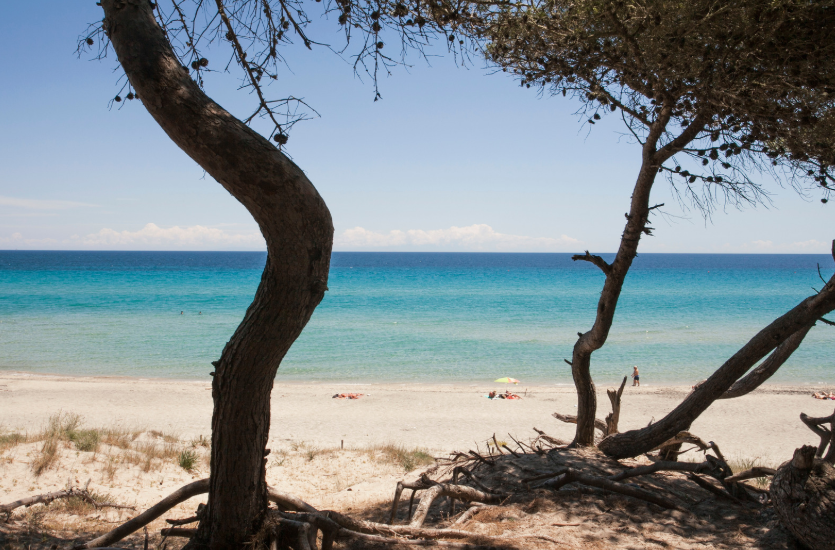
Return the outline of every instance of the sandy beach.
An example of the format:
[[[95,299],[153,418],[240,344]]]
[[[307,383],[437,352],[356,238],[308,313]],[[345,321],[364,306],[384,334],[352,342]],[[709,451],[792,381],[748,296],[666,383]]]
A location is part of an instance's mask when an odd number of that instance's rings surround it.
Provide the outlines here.
[[[6,371],[0,378],[0,503],[87,484],[98,498],[133,508],[76,510],[71,503],[19,509],[13,522],[0,529],[0,537],[12,537],[20,547],[47,548],[53,543],[88,538],[106,531],[188,483],[208,476],[208,441],[212,404],[208,381],[51,376]],[[386,384],[277,384],[273,394],[267,483],[322,509],[332,509],[382,522],[390,504],[392,492],[398,480],[413,480],[433,464],[432,456],[445,456],[453,450],[485,449],[493,435],[515,447],[511,437],[526,442],[535,437],[534,426],[557,438],[570,439],[574,428],[551,417],[551,412],[574,413],[575,394],[571,386],[513,386],[522,400],[488,400],[485,394],[500,385]],[[562,505],[548,504],[548,514],[508,508],[512,522],[525,520],[526,536],[543,537],[557,546],[572,548],[604,548],[617,538],[624,545],[649,541],[647,532],[634,530],[634,521],[653,527],[652,541],[665,540],[666,547],[695,548],[709,540],[716,548],[732,548],[741,542],[779,549],[785,536],[764,527],[763,520],[723,508],[719,514],[727,523],[708,533],[712,521],[701,519],[682,532],[674,519],[670,531],[647,509],[638,521],[631,503],[617,504],[629,512],[602,531],[592,522],[571,531],[560,531],[558,544],[547,521],[582,523],[597,516],[602,505],[608,511],[615,506],[600,495],[590,500],[574,491]],[[812,388],[769,385],[739,399],[718,402],[696,422],[691,431],[718,444],[734,468],[757,465],[776,466],[791,456],[796,447],[814,442],[814,435],[797,419],[801,411],[814,416],[830,415],[835,402],[812,399]],[[620,423],[623,429],[643,426],[674,408],[689,391],[689,387],[626,387]],[[54,461],[38,472],[38,465],[45,455],[47,426],[58,419],[75,420],[74,435],[60,434]],[[505,532],[503,515],[481,517],[468,528],[488,534],[514,534],[522,523]],[[169,511],[168,517],[188,517],[205,497],[192,498]],[[81,442],[87,428],[99,434],[95,448],[85,448]],[[604,387],[600,387],[600,417],[609,410]],[[358,400],[333,399],[334,393],[363,393]],[[139,534],[124,541],[135,549],[143,545]],[[149,525],[155,534],[167,524],[161,518]],[[709,515],[728,502],[704,504]],[[193,465],[184,467],[182,453],[192,453]],[[695,453],[683,458],[700,459]],[[531,547],[524,541],[515,547]]]
[[[273,392],[270,445],[275,448],[302,442],[319,447],[363,447],[388,443],[427,448],[438,453],[469,449],[493,436],[522,438],[534,435],[533,426],[559,438],[570,439],[574,428],[551,417],[552,413],[574,414],[576,399],[572,386],[512,386],[524,398],[517,401],[489,400],[484,396],[491,390],[504,388],[499,384],[462,385],[442,384],[292,384],[277,382]],[[34,432],[42,428],[49,417],[63,411],[80,415],[86,425],[163,431],[184,439],[209,435],[212,406],[209,382],[155,379],[49,376],[7,372],[0,375],[0,417],[3,429]],[[745,397],[717,402],[697,420],[691,430],[704,439],[715,441],[728,457],[758,458],[767,463],[781,463],[799,445],[814,443],[815,436],[797,419],[801,412],[820,417],[832,413],[835,402],[815,400],[810,394],[819,387],[766,385]],[[672,410],[690,392],[690,387],[645,385],[625,388],[621,418],[621,431],[642,426]],[[599,386],[599,418],[606,415],[609,405],[604,386]],[[366,394],[359,400],[333,399],[334,393],[353,392]]]

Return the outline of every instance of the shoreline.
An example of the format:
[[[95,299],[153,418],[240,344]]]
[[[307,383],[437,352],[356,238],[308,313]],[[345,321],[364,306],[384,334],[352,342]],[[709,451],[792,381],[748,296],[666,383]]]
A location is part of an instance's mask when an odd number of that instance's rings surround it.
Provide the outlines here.
[[[323,379],[307,380],[282,378],[280,369],[275,380],[275,385],[291,386],[333,385],[346,386],[399,386],[440,387],[449,386],[463,388],[500,385],[504,384],[477,379],[467,379],[431,382],[408,380],[359,381],[348,379],[340,380]],[[208,374],[203,378],[179,378],[175,377],[122,375],[118,374],[79,374],[29,371],[0,368],[0,380],[7,378],[28,378],[82,380],[95,381],[148,381],[172,383],[200,384],[212,382]],[[763,391],[769,388],[781,388],[801,391],[826,389],[835,392],[835,379],[828,381],[813,381],[786,383],[782,382],[765,382],[756,391]],[[554,382],[536,380],[530,383],[523,382],[508,387],[548,389],[574,388],[574,382]],[[648,388],[689,388],[705,379],[695,379],[691,381],[670,382],[662,380],[658,382],[643,383],[641,387]],[[622,378],[617,380],[595,380],[595,386],[619,386]],[[630,386],[631,375],[629,375],[626,386]]]
[[[574,414],[577,398],[573,386],[514,385],[510,389],[524,398],[518,401],[486,400],[486,392],[505,389],[507,385],[495,383],[462,384],[446,383],[277,383],[272,391],[270,445],[274,450],[301,442],[323,448],[358,448],[389,443],[441,453],[474,448],[493,436],[526,439],[534,436],[534,426],[557,438],[571,440],[575,426],[558,422],[551,413]],[[186,438],[210,435],[212,403],[209,381],[182,381],[112,377],[75,377],[0,371],[0,430],[34,433],[43,427],[51,415],[62,413],[78,413],[86,426],[154,429]],[[835,402],[812,399],[809,386],[769,384],[742,398],[717,401],[693,424],[692,433],[719,444],[726,456],[759,460],[773,466],[791,457],[793,450],[804,444],[816,444],[817,437],[798,420],[801,412],[814,416],[831,415]],[[626,386],[620,420],[622,431],[646,426],[651,420],[658,420],[680,403],[690,390],[690,386]],[[597,386],[599,418],[610,412],[604,384]],[[333,399],[334,394],[349,391],[366,394],[359,400]]]

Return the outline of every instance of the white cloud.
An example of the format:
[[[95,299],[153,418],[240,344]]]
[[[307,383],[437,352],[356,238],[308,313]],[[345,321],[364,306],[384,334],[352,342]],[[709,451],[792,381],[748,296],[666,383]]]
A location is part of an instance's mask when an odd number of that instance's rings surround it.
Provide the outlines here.
[[[20,198],[8,197],[0,195],[0,206],[8,206],[38,210],[62,210],[81,207],[96,207],[97,205],[80,202],[57,200],[24,199]]]
[[[221,229],[198,225],[186,227],[175,226],[168,228],[162,228],[153,223],[149,223],[140,230],[136,231],[116,231],[105,227],[98,232],[83,237],[80,241],[85,247],[104,248],[147,249],[166,249],[170,248],[181,249],[215,249],[228,247],[235,248],[265,248],[265,242],[261,234],[257,232],[238,234],[231,234]]]
[[[499,233],[487,224],[475,224],[470,226],[462,227],[453,226],[447,229],[425,230],[414,229],[405,231],[393,230],[387,233],[378,233],[359,227],[343,231],[334,241],[335,248],[347,250],[387,248],[407,249],[412,248],[451,249],[483,251],[560,251],[576,249],[580,241],[564,235],[559,238],[523,236]]]
[[[239,233],[230,233],[220,229],[198,225],[185,227],[174,226],[169,228],[162,228],[150,222],[138,231],[118,231],[108,228],[104,228],[97,232],[85,236],[73,235],[67,239],[44,238],[26,238],[21,232],[15,232],[9,237],[0,237],[0,245],[16,248],[51,249],[137,250],[265,250],[265,241],[259,232]]]

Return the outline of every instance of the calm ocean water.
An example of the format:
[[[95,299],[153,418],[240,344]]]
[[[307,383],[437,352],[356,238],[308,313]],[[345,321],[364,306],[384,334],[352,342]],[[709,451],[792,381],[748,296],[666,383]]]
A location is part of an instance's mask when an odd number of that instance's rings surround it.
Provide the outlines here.
[[[278,380],[374,382],[472,382],[512,376],[529,383],[571,383],[570,371],[562,358],[569,358],[577,333],[591,327],[603,276],[589,264],[572,262],[567,254],[384,253],[334,253],[328,294],[279,369]],[[94,252],[40,252],[0,251],[0,370],[87,375],[108,375],[207,379],[211,366],[242,317],[257,287],[266,253]],[[627,280],[607,347],[594,355],[593,371],[598,382],[614,382],[639,364],[645,384],[688,383],[704,378],[763,327],[820,286],[816,265],[820,263],[827,277],[833,271],[833,258],[825,255],[732,255],[644,254],[637,259]],[[772,381],[787,383],[835,382],[835,328],[818,325]]]

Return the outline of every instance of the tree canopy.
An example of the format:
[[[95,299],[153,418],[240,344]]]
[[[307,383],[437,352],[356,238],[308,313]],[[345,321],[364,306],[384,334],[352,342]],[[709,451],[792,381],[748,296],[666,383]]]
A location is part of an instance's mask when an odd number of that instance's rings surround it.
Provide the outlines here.
[[[835,149],[831,134],[835,93],[835,7],[832,2],[744,0],[738,2],[659,0],[633,2],[621,0],[544,0],[481,8],[477,33],[485,41],[486,57],[504,70],[519,76],[526,87],[539,87],[543,92],[574,96],[583,101],[590,125],[606,114],[618,112],[635,138],[644,144],[655,126],[661,133],[658,147],[688,154],[696,163],[675,162],[658,167],[669,175],[672,182],[702,210],[708,211],[718,193],[734,203],[762,200],[762,188],[751,178],[752,171],[769,170],[803,190],[818,187],[825,203],[833,187]]]

